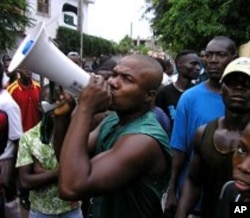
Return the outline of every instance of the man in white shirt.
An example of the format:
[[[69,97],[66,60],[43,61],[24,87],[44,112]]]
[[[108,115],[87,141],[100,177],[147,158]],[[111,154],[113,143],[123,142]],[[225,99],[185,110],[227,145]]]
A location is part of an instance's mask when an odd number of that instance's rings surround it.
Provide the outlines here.
[[[3,182],[4,187],[5,191],[5,214],[6,216],[18,218],[21,217],[20,211],[17,204],[16,199],[15,186],[17,178],[15,174],[15,163],[17,151],[18,141],[21,136],[23,132],[21,120],[21,113],[19,107],[16,102],[12,99],[11,95],[2,87],[2,82],[4,71],[2,64],[0,64],[0,109],[6,113],[8,117],[8,138],[6,144],[0,146],[5,146],[4,150],[0,155],[0,178]]]

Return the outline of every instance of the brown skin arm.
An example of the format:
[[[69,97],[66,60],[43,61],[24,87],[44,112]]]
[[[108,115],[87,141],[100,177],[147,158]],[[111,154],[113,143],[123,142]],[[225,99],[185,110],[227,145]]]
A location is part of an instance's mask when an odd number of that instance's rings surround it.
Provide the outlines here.
[[[61,106],[57,108],[56,108],[54,112],[54,116],[55,120],[54,125],[52,142],[55,152],[57,160],[59,161],[60,157],[61,148],[71,120],[71,115],[76,105],[72,96],[68,93],[60,93],[60,98],[57,102],[57,104]],[[106,116],[108,112],[102,112],[104,113],[99,113],[95,115],[93,120],[92,121],[91,125],[91,129],[99,129],[98,126],[101,122]],[[95,140],[93,136],[94,135],[96,135],[96,131],[92,131],[94,132],[90,135],[90,146],[89,150],[90,154],[94,150],[95,146]]]
[[[97,131],[94,136],[90,134],[92,121],[95,115],[99,112],[106,111],[110,99],[109,88],[104,80],[100,78],[96,83],[91,76],[89,84],[83,91],[77,108],[69,126],[62,148],[60,158],[59,187],[59,196],[65,200],[77,200],[86,197],[100,195],[124,186],[137,179],[149,179],[149,176],[158,175],[166,170],[166,160],[161,148],[157,142],[152,138],[146,135],[138,134],[132,134],[121,137],[114,143],[111,149],[100,154],[92,158],[89,155],[89,140],[96,142]]]
[[[58,174],[58,169],[52,170],[42,170],[38,173],[34,172],[34,164],[24,165],[26,166],[19,167],[19,175],[21,184],[23,188],[30,189],[36,189],[40,188],[49,184],[55,183],[57,182]]]
[[[148,136],[144,135],[129,135],[121,137],[113,146],[111,149],[98,155],[91,159],[89,158],[86,144],[87,140],[87,136],[83,137],[82,134],[86,129],[86,123],[80,127],[80,121],[78,129],[74,124],[74,132],[69,131],[66,137],[62,150],[60,161],[61,165],[60,169],[59,186],[60,197],[66,200],[75,200],[80,199],[83,197],[100,195],[116,189],[128,184],[136,178],[142,179],[146,177],[149,171],[153,171],[156,166],[155,160],[164,159],[161,155],[163,155],[160,147],[155,140]],[[85,116],[85,120],[87,120],[89,116]],[[163,161],[162,166],[167,165]],[[74,144],[69,142],[74,140]],[[79,133],[78,130],[82,130]]]
[[[67,132],[69,126],[70,120],[71,119],[69,115],[59,115],[61,116],[56,116],[55,118],[53,134],[53,147],[55,151],[58,162],[60,158],[60,156],[61,150],[65,136]],[[93,119],[91,125],[91,131],[94,127],[95,129],[89,134],[88,147],[89,154],[93,154],[96,145],[98,132],[99,132],[101,120],[105,118],[106,114],[104,113],[100,114],[99,112]]]
[[[186,179],[185,180],[181,196],[175,217],[182,218],[186,218],[188,214],[192,211],[198,202],[201,193],[202,185],[200,178],[201,172],[202,172],[201,163],[200,150],[200,146],[203,134],[205,129],[205,125],[198,128],[196,134],[194,138],[193,144],[194,152],[188,168],[188,174]]]
[[[173,213],[174,215],[177,207],[176,191],[177,187],[177,182],[182,169],[185,163],[186,159],[186,155],[185,153],[175,149],[173,149],[172,152],[173,155],[172,159],[172,163],[171,176],[168,190],[168,194],[164,214],[165,217],[172,216]]]
[[[54,147],[56,157],[59,162],[60,157],[61,147],[63,143],[64,137],[66,134],[70,121],[70,115],[63,115],[59,116],[55,116],[54,126],[52,139],[53,149]]]

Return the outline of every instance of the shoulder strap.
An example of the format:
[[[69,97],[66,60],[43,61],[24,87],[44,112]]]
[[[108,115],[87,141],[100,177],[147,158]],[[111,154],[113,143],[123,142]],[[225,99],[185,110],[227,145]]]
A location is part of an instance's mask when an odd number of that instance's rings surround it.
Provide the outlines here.
[[[221,191],[219,198],[219,199],[224,200],[222,199],[226,199],[230,202],[236,201],[235,200],[239,193],[236,187],[235,186],[234,181],[229,181],[225,183],[222,188]]]
[[[205,128],[202,135],[201,140],[202,144],[201,142],[202,145],[203,141],[209,138],[210,138],[211,134],[213,134],[218,125],[218,120],[219,118],[216,119],[208,123]]]

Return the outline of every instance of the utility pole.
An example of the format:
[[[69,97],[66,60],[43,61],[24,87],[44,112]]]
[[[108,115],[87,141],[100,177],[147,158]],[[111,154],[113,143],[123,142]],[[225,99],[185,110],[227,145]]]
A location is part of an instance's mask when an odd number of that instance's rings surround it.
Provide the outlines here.
[[[77,28],[80,34],[80,57],[82,61],[83,58],[83,26],[82,28],[83,24],[83,0],[78,0],[77,18]]]
[[[133,34],[133,22],[131,22],[130,25],[130,37],[132,40]]]

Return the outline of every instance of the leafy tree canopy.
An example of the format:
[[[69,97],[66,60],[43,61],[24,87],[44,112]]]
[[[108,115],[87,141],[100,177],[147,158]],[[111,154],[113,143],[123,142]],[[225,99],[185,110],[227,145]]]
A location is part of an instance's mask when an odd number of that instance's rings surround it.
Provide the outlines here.
[[[118,49],[119,49],[121,53],[125,54],[129,52],[129,50],[133,48],[133,41],[128,35],[124,35],[126,36],[119,42]]]
[[[178,51],[184,49],[193,49],[200,50],[204,48],[209,40],[216,35],[226,35],[233,39],[238,46],[249,41],[250,37],[250,27],[249,23],[250,5],[244,0],[145,0],[148,5],[146,13],[153,10],[155,16],[151,21],[155,34],[163,44],[165,48],[167,48],[173,51]]]
[[[26,0],[1,0],[0,3],[0,50],[5,50],[8,48],[12,48],[15,46],[15,42],[17,37],[20,33],[22,34],[23,33],[26,26],[30,26],[32,21],[27,15],[29,7]]]

